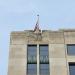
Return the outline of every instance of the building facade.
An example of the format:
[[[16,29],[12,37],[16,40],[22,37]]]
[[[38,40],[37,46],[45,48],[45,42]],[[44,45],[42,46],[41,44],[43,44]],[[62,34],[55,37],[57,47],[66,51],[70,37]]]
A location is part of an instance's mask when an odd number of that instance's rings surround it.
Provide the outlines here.
[[[9,57],[8,74],[9,75],[75,75],[75,30],[61,30],[55,31],[47,30],[43,30],[41,31],[37,25],[36,25],[34,30],[17,31],[11,33],[10,38],[10,44]]]

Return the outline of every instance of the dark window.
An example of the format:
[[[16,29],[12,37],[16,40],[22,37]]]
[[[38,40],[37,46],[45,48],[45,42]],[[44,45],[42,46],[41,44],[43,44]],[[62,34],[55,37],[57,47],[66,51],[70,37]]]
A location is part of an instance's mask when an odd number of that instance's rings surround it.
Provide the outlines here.
[[[37,75],[37,64],[27,64],[27,75]]]
[[[36,63],[37,61],[37,45],[28,45],[27,53],[28,57],[28,63]]]
[[[69,69],[70,75],[75,75],[75,63],[69,63]]]
[[[48,45],[41,45],[39,46],[40,58],[40,75],[49,75],[49,50],[48,52],[49,48],[48,50]]]
[[[35,45],[28,45],[28,56],[36,56],[37,52],[37,46]]]
[[[43,56],[48,56],[48,45],[40,45],[39,49],[40,47],[40,55]]]
[[[43,63],[48,63],[49,59],[48,61],[49,57],[48,46],[49,45],[41,45],[39,46],[40,58],[40,62]]]
[[[75,44],[68,44],[67,47],[67,53],[71,55],[75,55]]]
[[[40,75],[49,75],[49,64],[40,64]]]
[[[28,58],[27,63],[27,75],[37,75],[37,57],[36,59],[37,55],[37,45],[28,45],[27,48],[27,58],[28,56],[27,60]]]

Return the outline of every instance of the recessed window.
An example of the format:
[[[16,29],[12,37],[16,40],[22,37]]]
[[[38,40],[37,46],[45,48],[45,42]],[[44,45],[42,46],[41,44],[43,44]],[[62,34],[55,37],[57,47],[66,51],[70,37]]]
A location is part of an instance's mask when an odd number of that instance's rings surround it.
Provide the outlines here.
[[[39,52],[40,62],[40,75],[50,75],[49,72],[49,52],[48,45],[39,45],[39,50],[40,54]]]
[[[43,56],[48,56],[48,45],[41,45],[39,46],[40,50],[40,55]]]
[[[37,45],[28,45],[27,50],[27,60],[28,58],[27,63],[27,75],[37,75]],[[40,75],[50,75],[49,70],[49,54],[48,50],[49,52],[48,45],[39,45],[39,60],[40,60],[39,64],[40,66],[39,67]]]
[[[37,45],[28,45],[27,48],[27,75],[37,75],[37,57],[36,59],[37,55]]]
[[[75,63],[69,63],[69,69],[70,75],[75,75]]]
[[[40,75],[49,75],[49,64],[40,64]]]
[[[37,75],[37,64],[27,64],[27,75]]]
[[[68,44],[67,47],[67,53],[70,55],[75,55],[75,44]]]
[[[29,63],[36,63],[37,61],[37,45],[28,45],[27,50],[28,62]]]
[[[39,46],[40,58],[40,63],[48,63],[49,61],[49,56],[48,45],[41,45]]]

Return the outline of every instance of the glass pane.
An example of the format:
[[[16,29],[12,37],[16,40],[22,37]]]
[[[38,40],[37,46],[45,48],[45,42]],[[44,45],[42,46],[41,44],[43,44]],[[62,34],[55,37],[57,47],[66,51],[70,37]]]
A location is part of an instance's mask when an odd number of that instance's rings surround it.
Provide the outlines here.
[[[28,63],[37,63],[37,59],[36,56],[28,56]]]
[[[39,47],[40,51],[39,49],[40,53],[40,63],[48,63],[49,61],[49,56],[48,58],[49,54],[48,49],[48,45],[40,45]]]
[[[75,44],[71,44],[67,45],[67,50],[68,54],[75,55]]]
[[[37,64],[28,64],[27,68],[28,66],[27,71],[28,73],[26,74],[31,75],[37,75]]]
[[[39,49],[40,47],[40,55],[43,56],[48,56],[48,45],[40,45]]]
[[[69,66],[70,75],[75,75],[75,63],[70,63]]]
[[[28,51],[27,49],[28,54],[28,58],[26,59],[28,59],[28,63],[36,63],[37,61],[37,46],[35,45],[28,45]]]
[[[49,75],[49,64],[40,64],[40,75]]]
[[[37,46],[35,45],[28,45],[28,55],[31,56],[35,56],[37,53]]]
[[[48,69],[49,68],[49,64],[40,64],[40,69]]]

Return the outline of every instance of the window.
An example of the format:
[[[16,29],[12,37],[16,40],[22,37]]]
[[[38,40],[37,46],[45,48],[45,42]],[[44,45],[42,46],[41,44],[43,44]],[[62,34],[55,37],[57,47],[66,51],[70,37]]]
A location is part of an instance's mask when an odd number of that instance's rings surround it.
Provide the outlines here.
[[[28,45],[27,50],[27,57],[28,55],[27,62],[27,75],[37,75],[37,45]],[[49,58],[48,45],[39,45],[39,58],[40,60],[39,64],[40,66],[39,67],[40,75],[50,75],[49,72]]]
[[[28,63],[36,63],[37,59],[37,45],[28,45],[27,56],[28,54]]]
[[[36,59],[37,55],[37,45],[28,45],[27,50],[27,75],[37,75],[37,57]]]
[[[67,53],[70,55],[75,55],[75,44],[68,44],[67,47]]]
[[[69,63],[69,69],[70,75],[75,75],[75,63]]]
[[[27,75],[37,75],[37,64],[27,64]]]
[[[49,64],[40,64],[40,75],[49,75]]]
[[[39,47],[40,57],[39,55],[40,59],[40,75],[50,75],[49,72],[49,58],[48,45],[40,45]]]
[[[40,58],[40,63],[48,63],[49,59],[48,61],[49,57],[47,56],[49,56],[48,52],[49,54],[48,49],[48,45],[41,45],[39,46]]]

